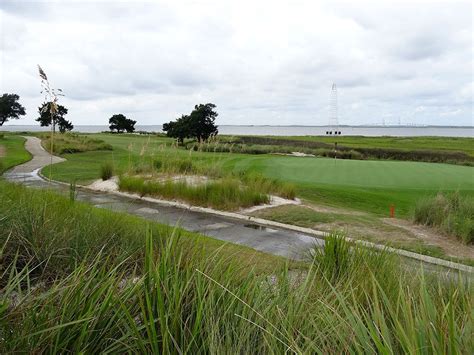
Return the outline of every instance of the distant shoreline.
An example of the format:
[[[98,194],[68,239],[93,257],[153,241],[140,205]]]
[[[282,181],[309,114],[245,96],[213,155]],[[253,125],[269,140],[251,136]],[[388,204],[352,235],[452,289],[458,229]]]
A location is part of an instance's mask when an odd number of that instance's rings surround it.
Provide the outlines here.
[[[244,135],[267,136],[326,136],[328,132],[340,131],[342,136],[356,136],[379,137],[383,136],[404,137],[428,136],[447,137],[459,137],[474,138],[474,126],[446,126],[426,125],[427,126],[415,125],[340,125],[336,127],[326,126],[290,125],[218,125],[219,133],[223,135]],[[49,127],[41,127],[37,125],[12,125],[1,126],[0,131],[11,131],[15,132],[30,131],[35,132],[48,131]],[[98,133],[109,130],[108,125],[76,125],[73,132],[88,133]],[[153,132],[162,132],[162,125],[135,125],[136,131]]]

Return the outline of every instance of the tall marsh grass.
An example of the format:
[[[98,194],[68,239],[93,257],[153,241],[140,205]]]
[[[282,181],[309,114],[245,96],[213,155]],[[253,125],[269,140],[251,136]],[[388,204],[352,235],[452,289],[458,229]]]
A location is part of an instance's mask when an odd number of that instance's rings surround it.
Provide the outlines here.
[[[440,193],[437,196],[423,199],[417,202],[414,211],[414,220],[418,223],[436,227],[448,234],[455,236],[467,244],[474,244],[474,198],[469,196],[461,196],[457,193],[446,194]]]
[[[472,336],[472,287],[467,283],[444,280],[437,276],[401,270],[397,260],[385,255],[363,258],[351,257],[341,238],[333,240],[332,246],[344,250],[346,270],[333,279],[336,258],[329,254],[326,260],[316,258],[301,270],[293,270],[279,266],[266,273],[256,272],[259,261],[243,266],[223,248],[207,251],[199,248],[199,238],[151,224],[148,228],[139,219],[97,209],[42,191],[32,191],[0,182],[0,261],[0,353],[180,353],[185,354],[208,353],[214,354],[233,353],[471,353],[474,346]]]
[[[234,210],[240,207],[248,207],[269,202],[269,196],[254,188],[246,186],[242,186],[237,179],[227,178],[202,184],[196,185],[189,184],[185,181],[175,181],[171,180],[161,181],[148,181],[143,178],[122,175],[119,181],[119,190],[137,193],[143,196],[147,195],[160,197],[166,199],[175,199],[199,206],[210,207],[226,210]]]
[[[100,176],[103,181],[110,180],[108,179],[112,178],[114,172],[113,165],[110,163],[106,163],[100,166]]]

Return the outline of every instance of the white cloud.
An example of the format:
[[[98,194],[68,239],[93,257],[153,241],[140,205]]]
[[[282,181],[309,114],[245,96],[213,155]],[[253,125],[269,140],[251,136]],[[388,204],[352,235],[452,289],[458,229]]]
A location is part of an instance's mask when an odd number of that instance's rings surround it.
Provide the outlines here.
[[[300,1],[291,2],[271,1],[88,2],[24,2],[3,0],[0,6],[1,43],[0,84],[2,92],[18,92],[27,110],[27,118],[22,123],[33,123],[41,98],[35,64],[42,64],[55,86],[62,88],[67,95],[63,102],[69,109],[69,117],[76,124],[105,124],[112,114],[121,112],[143,124],[160,124],[190,111],[194,104],[208,102],[218,104],[219,124],[327,124],[329,93],[332,82],[338,83],[340,123],[378,123],[385,117],[400,117],[401,121],[416,123],[472,125],[472,10],[470,2],[367,2],[347,3]]]

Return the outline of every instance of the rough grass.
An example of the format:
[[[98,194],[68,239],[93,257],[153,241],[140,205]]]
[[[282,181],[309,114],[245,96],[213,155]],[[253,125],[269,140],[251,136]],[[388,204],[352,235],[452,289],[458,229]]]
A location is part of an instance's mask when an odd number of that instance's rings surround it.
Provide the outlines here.
[[[293,150],[324,157],[332,157],[336,154],[337,158],[342,159],[366,159],[412,161],[445,163],[474,166],[474,158],[469,151],[465,153],[465,147],[459,144],[459,150],[438,150],[438,145],[433,145],[430,149],[426,149],[423,145],[415,145],[413,149],[408,150],[403,148],[403,144],[398,145],[396,144],[389,145],[385,144],[378,146],[376,142],[362,146],[356,144],[352,144],[352,140],[348,140],[341,137],[323,140],[323,137],[315,137],[311,140],[307,139],[300,139],[273,137],[247,136],[241,136],[224,139],[224,143],[215,142],[204,145],[201,149],[208,151],[222,151],[252,154],[279,153],[291,153]],[[338,141],[337,152],[334,152],[334,142]],[[470,138],[465,138],[467,144]]]
[[[273,263],[273,268],[258,269],[265,260],[265,255],[248,263],[241,253],[232,254],[225,248],[208,248],[210,240],[152,224],[148,228],[141,220],[112,212],[95,209],[43,191],[31,191],[0,182],[1,203],[0,208],[0,257],[2,261],[0,276],[0,353],[181,353],[185,354],[208,353],[214,354],[233,353],[420,353],[470,353],[474,345],[472,337],[472,288],[469,283],[456,282],[401,269],[397,259],[385,253],[355,249],[339,237],[330,238],[324,252],[313,259],[303,271],[291,271],[280,263]]]
[[[144,178],[121,175],[119,182],[119,190],[141,194],[141,196],[154,196],[166,199],[177,199],[195,205],[225,210],[234,210],[243,207],[248,207],[269,202],[269,196],[257,189],[247,186],[242,186],[237,179],[227,178],[194,186],[183,181],[178,182],[169,180],[163,182],[147,181]]]
[[[73,133],[66,133],[62,134],[55,134],[54,139],[53,150],[55,154],[76,153],[86,152],[90,151],[94,151],[113,150],[112,146],[100,139],[91,138],[84,135],[77,134]],[[51,151],[51,139],[50,141],[51,133],[41,133],[39,135],[42,141],[42,145],[47,151]]]
[[[414,211],[414,219],[416,223],[437,227],[445,233],[455,236],[467,244],[474,244],[474,198],[470,196],[462,196],[458,193],[454,193],[446,194],[440,193],[434,197],[421,199],[415,206]]]

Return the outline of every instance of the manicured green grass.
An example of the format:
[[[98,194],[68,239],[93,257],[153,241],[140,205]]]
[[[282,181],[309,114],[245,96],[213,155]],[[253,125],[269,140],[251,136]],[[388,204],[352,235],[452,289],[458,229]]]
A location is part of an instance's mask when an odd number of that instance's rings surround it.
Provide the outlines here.
[[[5,150],[6,155],[4,157],[0,157],[1,164],[0,167],[0,174],[16,165],[23,163],[31,159],[31,155],[27,152],[24,146],[25,140],[23,137],[16,135],[9,134],[5,134],[1,140],[0,138],[0,144]]]
[[[291,269],[280,259],[236,246],[231,246],[194,234],[143,221],[138,218],[94,208],[47,191],[31,190],[0,181],[0,256],[2,263],[0,280],[0,353],[156,353],[211,354],[312,353],[416,353],[470,353],[473,347],[472,285],[460,278],[424,273],[420,270],[403,269],[394,255],[350,245],[342,236],[331,236],[323,251],[314,253],[314,257],[298,269]]]
[[[416,201],[423,196],[435,194],[439,191],[458,191],[474,197],[474,168],[470,167],[428,163],[384,161],[337,160],[324,158],[308,158],[288,157],[252,156],[250,157],[237,157],[226,162],[227,166],[242,170],[254,170],[277,179],[294,183],[298,188],[298,195],[314,203],[332,205],[366,211],[381,215],[388,215],[390,204],[395,205],[397,216],[405,217],[409,215]]]

